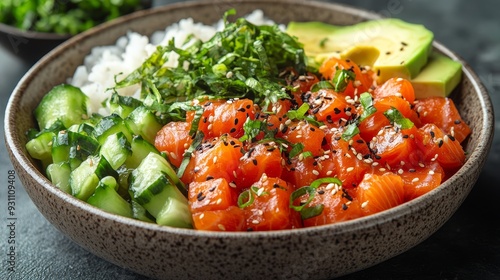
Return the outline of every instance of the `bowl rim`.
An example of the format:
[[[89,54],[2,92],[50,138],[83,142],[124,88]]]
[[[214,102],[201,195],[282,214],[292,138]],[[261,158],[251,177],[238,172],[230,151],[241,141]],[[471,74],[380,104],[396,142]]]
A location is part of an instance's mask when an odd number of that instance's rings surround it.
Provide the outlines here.
[[[12,155],[22,168],[47,191],[82,211],[134,227],[149,231],[158,231],[164,233],[188,236],[231,239],[291,236],[306,234],[320,234],[324,232],[349,233],[360,229],[394,220],[426,207],[444,195],[444,190],[451,187],[461,175],[467,174],[469,169],[477,168],[478,162],[483,164],[492,142],[494,129],[494,115],[491,100],[489,94],[477,75],[465,61],[452,51],[437,41],[433,41],[433,48],[462,64],[462,74],[469,79],[482,105],[481,114],[483,118],[482,129],[478,136],[478,146],[469,154],[465,163],[455,174],[437,188],[422,196],[382,212],[348,221],[313,227],[283,230],[246,232],[220,232],[178,228],[158,225],[120,216],[106,212],[72,196],[55,187],[34,165],[30,160],[27,154],[20,149],[16,149],[16,145],[22,146],[14,128],[16,108],[20,103],[25,85],[31,81],[41,70],[67,48],[76,45],[81,40],[85,40],[97,33],[104,32],[111,27],[122,24],[135,19],[158,13],[164,13],[181,8],[194,8],[199,5],[224,3],[224,0],[210,2],[206,1],[175,3],[151,9],[138,11],[109,22],[99,25],[89,30],[74,36],[51,51],[38,62],[24,75],[16,86],[7,103],[4,122],[5,142]],[[275,0],[275,2],[283,2],[307,5],[326,5],[335,10],[341,8],[349,14],[355,14],[365,20],[381,17],[379,15],[361,9],[334,3],[313,2],[296,0]],[[252,1],[235,1],[237,5],[238,2],[270,3],[265,0],[256,0]]]

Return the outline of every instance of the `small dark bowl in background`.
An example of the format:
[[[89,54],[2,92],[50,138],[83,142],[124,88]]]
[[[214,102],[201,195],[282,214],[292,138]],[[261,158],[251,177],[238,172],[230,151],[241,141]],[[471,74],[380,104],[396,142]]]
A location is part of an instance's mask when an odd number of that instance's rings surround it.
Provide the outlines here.
[[[18,57],[29,64],[33,64],[54,48],[68,39],[73,35],[65,34],[49,33],[45,32],[25,31],[15,27],[0,22],[0,46],[9,51],[13,55]],[[152,8],[152,0],[142,0],[141,5],[144,9]]]
[[[24,31],[14,27],[1,23],[0,24],[0,45],[14,55],[29,63],[34,63],[51,50],[63,42],[72,36],[67,34],[46,33],[42,32]]]

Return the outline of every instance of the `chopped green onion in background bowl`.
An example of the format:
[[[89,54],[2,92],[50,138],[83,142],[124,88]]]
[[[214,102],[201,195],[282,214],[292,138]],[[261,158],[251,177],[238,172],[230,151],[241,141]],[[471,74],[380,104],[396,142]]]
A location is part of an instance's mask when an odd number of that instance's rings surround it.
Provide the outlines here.
[[[2,0],[0,4],[0,44],[14,55],[29,63],[34,63],[46,53],[72,36],[87,30],[99,24],[142,9],[151,8],[152,0]]]

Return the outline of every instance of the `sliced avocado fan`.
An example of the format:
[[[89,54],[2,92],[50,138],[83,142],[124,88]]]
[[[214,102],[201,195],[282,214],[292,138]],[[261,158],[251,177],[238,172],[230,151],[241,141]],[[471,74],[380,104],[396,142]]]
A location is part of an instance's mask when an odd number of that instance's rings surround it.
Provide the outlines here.
[[[409,79],[416,77],[427,62],[432,47],[433,33],[421,25],[408,23],[398,19],[382,19],[363,22],[348,26],[338,26],[317,22],[290,22],[286,31],[291,35],[296,36],[303,45],[311,66],[316,67],[329,57],[334,56],[345,59],[350,59],[360,65],[372,67],[378,74],[380,83],[392,77],[399,77]]]

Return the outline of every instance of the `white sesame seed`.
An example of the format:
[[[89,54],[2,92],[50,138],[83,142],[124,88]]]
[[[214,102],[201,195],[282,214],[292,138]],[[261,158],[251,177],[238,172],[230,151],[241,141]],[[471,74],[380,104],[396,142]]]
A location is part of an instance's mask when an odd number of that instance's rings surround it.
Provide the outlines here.
[[[229,185],[231,188],[236,188],[237,186],[234,182],[230,182]]]
[[[349,167],[345,170],[348,172],[352,172],[354,169],[354,167]]]
[[[326,175],[329,176],[333,173],[330,169],[329,171],[327,171]]]
[[[257,212],[258,215],[263,215],[264,212],[262,211],[264,210],[258,209]]]
[[[225,225],[219,224],[218,223],[218,228],[223,231],[225,231],[226,230],[224,226]]]
[[[325,190],[330,190],[334,188],[335,184],[333,183],[329,183],[325,188]]]
[[[405,161],[401,161],[400,163],[403,167],[405,165]]]
[[[431,175],[434,175],[436,173],[432,170],[431,169],[428,173]]]
[[[396,81],[399,82],[403,81],[403,79],[401,78],[397,78]]]
[[[211,123],[212,123],[214,118],[212,115],[210,117],[209,115],[208,122]]]
[[[414,178],[412,181],[412,183],[415,183],[419,181],[419,178]]]
[[[252,219],[252,224],[259,224],[259,221],[254,219],[253,221]]]
[[[350,154],[348,153],[347,153],[344,155],[348,158],[352,158]]]
[[[285,121],[285,125],[289,125],[293,122],[289,119]]]
[[[222,202],[222,198],[219,198],[216,202],[217,205],[220,205]]]
[[[317,176],[319,175],[319,171],[315,170],[313,170],[312,173]]]
[[[208,130],[212,130],[213,125],[211,124],[210,123],[207,127]]]
[[[400,173],[400,175],[404,173],[403,169],[399,169],[397,172],[399,175]]]
[[[379,168],[380,173],[381,172],[385,172],[387,170],[384,168]]]
[[[424,167],[426,166],[422,163],[418,163],[419,166],[423,168]]]
[[[198,217],[201,219],[203,219],[205,214],[203,213]]]
[[[356,156],[358,160],[361,160],[359,161],[363,160],[363,157],[361,153],[358,153]]]
[[[176,159],[178,158],[176,154],[173,152],[168,153],[170,154],[171,158],[175,160]]]
[[[216,163],[218,158],[217,157],[216,155],[213,159],[213,163],[215,164]]]
[[[361,208],[365,208],[367,206],[368,202],[369,201],[366,201],[361,204]]]
[[[373,161],[372,166],[374,166],[374,167],[379,165],[379,163],[378,162],[374,162]]]

